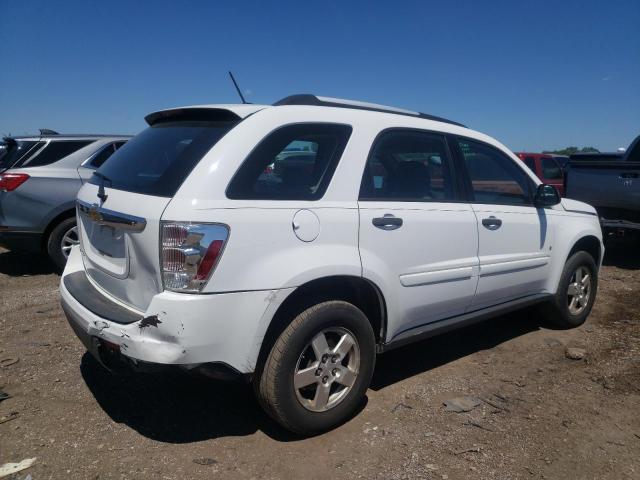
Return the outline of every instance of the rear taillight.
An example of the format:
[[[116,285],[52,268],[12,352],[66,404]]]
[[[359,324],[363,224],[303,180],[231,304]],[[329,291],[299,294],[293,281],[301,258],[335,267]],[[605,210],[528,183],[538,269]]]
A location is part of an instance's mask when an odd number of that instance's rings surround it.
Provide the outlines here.
[[[9,192],[14,190],[30,178],[28,174],[20,173],[4,173],[0,175],[0,191]]]
[[[216,224],[163,222],[161,229],[161,266],[164,286],[167,290],[196,293],[200,292],[209,279],[219,260],[229,235],[229,229],[226,225]]]

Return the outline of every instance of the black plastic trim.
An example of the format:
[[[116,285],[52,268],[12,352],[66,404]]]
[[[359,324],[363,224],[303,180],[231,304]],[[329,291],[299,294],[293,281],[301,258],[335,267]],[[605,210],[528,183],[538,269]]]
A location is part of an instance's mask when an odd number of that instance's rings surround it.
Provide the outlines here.
[[[152,113],[145,117],[145,121],[151,126],[164,122],[185,121],[210,121],[237,122],[243,119],[233,112],[223,108],[175,108],[177,109],[164,110]]]
[[[378,347],[378,354],[387,351],[449,331],[469,325],[516,310],[547,301],[553,298],[553,295],[545,293],[540,293],[521,298],[490,307],[426,324],[406,330],[398,334],[388,342]]]
[[[78,271],[64,277],[63,281],[65,287],[72,296],[85,308],[101,318],[121,324],[130,324],[142,320],[143,316],[132,311],[110,300],[94,287],[87,277],[84,271]]]
[[[322,101],[316,96],[312,94],[296,94],[284,98],[274,103],[273,106],[294,105],[319,106],[332,107],[371,111],[394,114],[424,119],[451,124],[465,128],[467,128],[465,125],[445,118],[419,112],[415,114],[402,112],[394,110],[389,110],[382,108],[369,107],[362,105],[356,105],[333,102]]]

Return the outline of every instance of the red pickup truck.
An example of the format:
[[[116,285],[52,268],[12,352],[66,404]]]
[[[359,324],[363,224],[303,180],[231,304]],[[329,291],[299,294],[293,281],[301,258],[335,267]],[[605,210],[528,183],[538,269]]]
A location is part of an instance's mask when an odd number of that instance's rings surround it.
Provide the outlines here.
[[[524,162],[526,166],[530,168],[544,183],[552,185],[559,191],[560,195],[564,197],[565,193],[564,184],[564,173],[559,163],[549,154],[516,152],[517,157]]]

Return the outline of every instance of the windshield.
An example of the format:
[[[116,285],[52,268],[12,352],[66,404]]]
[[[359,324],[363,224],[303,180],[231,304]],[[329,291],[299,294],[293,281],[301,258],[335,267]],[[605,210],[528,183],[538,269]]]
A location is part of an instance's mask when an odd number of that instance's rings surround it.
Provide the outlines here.
[[[36,145],[37,141],[20,141],[10,140],[2,143],[0,148],[0,171],[3,171],[12,167],[17,162]]]
[[[90,183],[97,184],[105,182],[105,186],[121,190],[157,196],[172,197],[195,166],[221,137],[234,126],[236,122],[200,121],[172,121],[151,126],[130,140],[114,153],[104,165],[90,178]]]

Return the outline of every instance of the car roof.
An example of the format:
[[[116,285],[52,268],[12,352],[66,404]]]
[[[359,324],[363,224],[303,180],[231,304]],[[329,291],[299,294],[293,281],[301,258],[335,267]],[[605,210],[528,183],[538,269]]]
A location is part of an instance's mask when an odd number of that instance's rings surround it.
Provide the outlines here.
[[[277,102],[273,105],[257,104],[211,104],[187,106],[157,111],[144,117],[149,125],[169,121],[192,121],[196,120],[209,121],[240,121],[254,114],[269,116],[276,122],[286,118],[292,121],[322,121],[368,125],[376,125],[378,129],[402,128],[426,130],[456,135],[485,142],[490,144],[517,158],[510,149],[495,139],[483,133],[469,128],[459,123],[426,114],[391,107],[348,100],[334,99],[330,97],[316,97],[318,101]],[[346,102],[337,106],[337,102]]]

